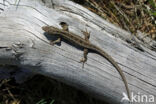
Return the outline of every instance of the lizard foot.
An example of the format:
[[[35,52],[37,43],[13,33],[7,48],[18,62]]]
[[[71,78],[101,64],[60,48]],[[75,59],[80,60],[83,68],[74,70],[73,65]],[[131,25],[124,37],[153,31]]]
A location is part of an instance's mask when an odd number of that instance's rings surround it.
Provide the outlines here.
[[[84,65],[87,60],[84,58],[82,58],[79,63],[82,63],[82,68],[84,68]]]

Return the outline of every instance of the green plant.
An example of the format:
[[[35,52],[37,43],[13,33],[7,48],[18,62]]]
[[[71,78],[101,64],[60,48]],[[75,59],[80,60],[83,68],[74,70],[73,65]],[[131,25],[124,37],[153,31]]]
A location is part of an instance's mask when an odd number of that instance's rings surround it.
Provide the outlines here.
[[[156,2],[154,0],[150,0],[147,2],[151,5],[150,14],[154,16],[155,18],[156,16]]]
[[[53,104],[55,100],[53,100],[49,103],[52,104]]]
[[[156,8],[156,2],[153,0],[149,0],[148,3],[153,7],[151,8]]]
[[[47,104],[47,101],[44,99],[41,100],[35,104]],[[53,104],[55,100],[53,100],[48,104]]]

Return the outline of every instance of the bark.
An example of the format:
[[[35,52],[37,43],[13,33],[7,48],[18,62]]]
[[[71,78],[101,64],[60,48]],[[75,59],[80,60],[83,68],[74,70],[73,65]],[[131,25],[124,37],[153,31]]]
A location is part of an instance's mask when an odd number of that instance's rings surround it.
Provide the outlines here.
[[[0,0],[1,15],[0,16],[0,65],[14,65],[19,67],[27,72],[27,70],[32,73],[45,75],[63,82],[76,87],[88,93],[90,93],[97,97],[114,104],[120,103],[124,93],[126,93],[125,87],[121,77],[117,71],[108,60],[95,53],[89,53],[87,62],[83,69],[81,63],[78,63],[83,56],[83,51],[75,46],[63,40],[60,44],[53,46],[49,44],[54,37],[45,34],[41,27],[47,25],[51,25],[60,28],[62,27],[58,24],[61,22],[66,22],[69,26],[69,31],[74,33],[83,37],[81,30],[85,30],[86,29],[91,32],[90,41],[101,48],[114,58],[123,71],[126,77],[130,91],[134,95],[138,93],[140,97],[143,94],[148,96],[148,101],[151,95],[156,96],[156,53],[152,51],[135,40],[130,40],[131,34],[109,23],[90,11],[79,5],[67,0],[54,0],[51,4],[51,0],[43,2],[45,0],[21,0],[18,6],[16,5],[14,0],[5,1],[5,5],[3,5],[3,0]],[[4,73],[7,68],[2,68],[0,73]],[[143,104],[140,102],[136,104]],[[131,43],[127,43],[126,40],[129,42]],[[132,43],[136,42],[136,44]]]

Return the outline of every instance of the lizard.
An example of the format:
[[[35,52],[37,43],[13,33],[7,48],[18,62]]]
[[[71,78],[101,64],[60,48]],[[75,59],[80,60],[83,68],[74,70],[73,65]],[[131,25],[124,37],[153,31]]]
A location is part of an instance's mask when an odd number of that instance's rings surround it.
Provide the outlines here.
[[[42,29],[47,33],[51,35],[55,35],[59,36],[59,38],[51,42],[52,46],[53,45],[56,43],[57,43],[61,42],[61,38],[62,38],[70,42],[83,48],[84,50],[83,58],[79,61],[82,62],[84,67],[84,63],[88,60],[87,59],[88,50],[91,50],[99,54],[108,60],[117,70],[122,78],[123,82],[124,82],[127,93],[129,100],[131,100],[130,93],[127,81],[125,76],[123,72],[119,66],[118,65],[116,61],[108,54],[103,50],[95,45],[91,43],[90,43],[89,39],[90,37],[90,33],[86,30],[87,31],[82,31],[84,36],[86,37],[84,38],[83,38],[73,33],[68,31],[68,26],[65,22],[61,22],[60,25],[61,25],[63,29],[60,29],[53,26],[43,26]]]

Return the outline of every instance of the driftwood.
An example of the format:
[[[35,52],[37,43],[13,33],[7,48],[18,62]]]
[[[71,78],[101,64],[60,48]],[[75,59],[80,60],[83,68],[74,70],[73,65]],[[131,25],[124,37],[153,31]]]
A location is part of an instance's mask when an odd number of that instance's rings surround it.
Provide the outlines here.
[[[52,4],[50,0],[20,0],[19,6],[15,5],[15,0],[10,0],[3,2],[3,0],[0,0],[1,15],[0,16],[0,65],[14,65],[19,67],[24,70],[28,70],[33,73],[38,73],[58,80],[92,94],[97,97],[114,104],[120,103],[124,93],[126,94],[125,86],[119,74],[116,70],[106,59],[95,53],[88,53],[88,60],[83,69],[81,64],[79,62],[83,55],[83,51],[68,43],[64,41],[62,41],[61,45],[55,45],[53,46],[49,44],[52,37],[45,34],[41,27],[47,25],[51,25],[60,28],[59,22],[64,22],[68,23],[69,27],[69,31],[74,33],[83,37],[81,31],[86,29],[91,32],[90,41],[104,50],[111,55],[121,68],[126,76],[131,93],[134,95],[138,94],[137,98],[143,95],[147,95],[147,102],[152,101],[152,97],[156,97],[156,53],[147,48],[142,45],[139,48],[125,41],[131,38],[131,34],[107,22],[95,14],[86,9],[79,5],[67,0],[53,0]],[[144,104],[140,101],[135,99],[132,103],[139,102],[136,104]],[[1,74],[3,74],[7,68],[1,68]],[[138,43],[134,45],[138,45]]]

